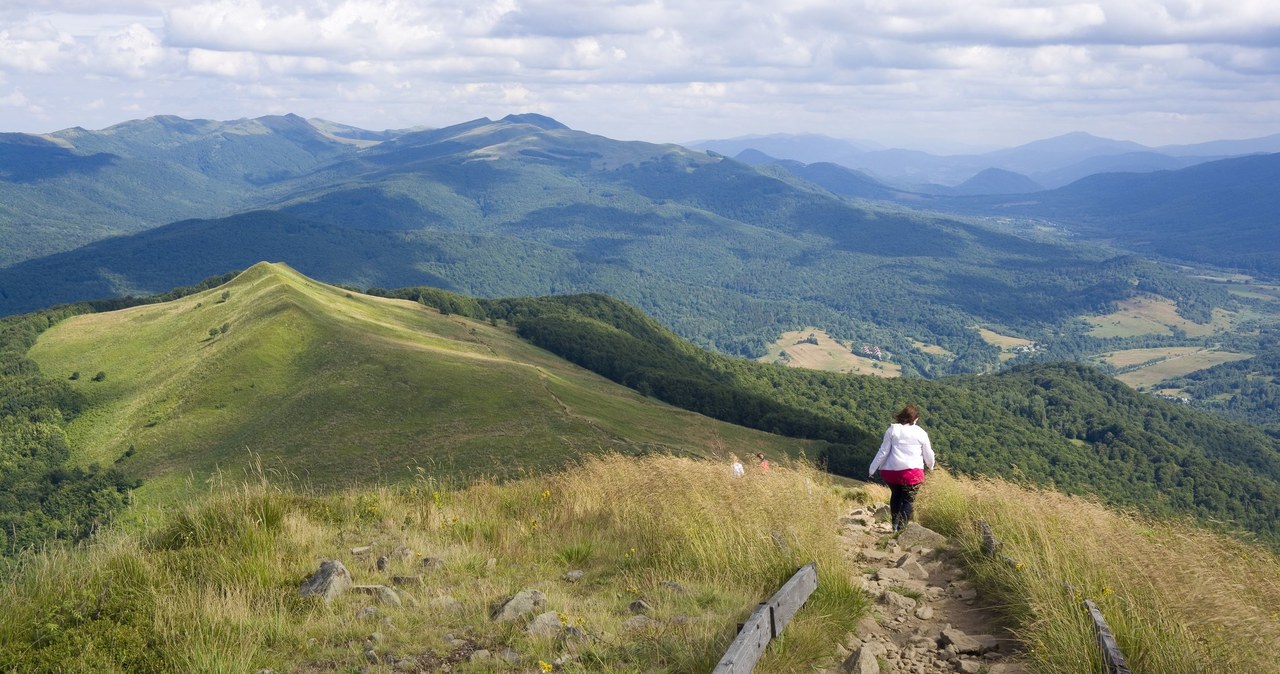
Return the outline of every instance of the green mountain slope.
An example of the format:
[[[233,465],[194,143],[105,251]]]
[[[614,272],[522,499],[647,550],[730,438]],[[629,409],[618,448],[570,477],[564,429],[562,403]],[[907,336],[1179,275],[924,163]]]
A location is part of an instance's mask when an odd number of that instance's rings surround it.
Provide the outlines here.
[[[258,462],[322,486],[411,478],[417,468],[454,475],[509,475],[561,464],[583,454],[610,450],[632,453],[653,449],[700,455],[714,451],[721,439],[739,451],[796,452],[806,444],[737,428],[651,401],[514,338],[511,329],[440,314],[414,303],[354,294],[313,281],[282,265],[262,264],[251,268],[226,285],[170,302],[68,319],[44,332],[29,354],[46,376],[64,380],[78,370],[86,375],[70,383],[87,401],[83,413],[67,427],[75,463],[116,464],[144,481],[142,494],[172,499],[188,474],[201,477]],[[101,371],[106,379],[94,382],[87,374]]]
[[[645,393],[718,418],[786,434],[833,442],[822,455],[832,470],[861,479],[878,445],[879,433],[902,403],[913,402],[923,407],[925,425],[944,464],[961,471],[1027,480],[1071,493],[1095,494],[1113,503],[1161,515],[1186,514],[1256,532],[1274,544],[1280,540],[1280,443],[1258,428],[1141,394],[1092,368],[1064,363],[1020,366],[992,376],[944,378],[936,381],[894,380],[801,370],[747,361],[699,350],[632,309],[604,296],[468,301],[439,291],[406,289],[397,294],[456,311],[510,320],[533,343]]]
[[[162,116],[127,122],[97,132],[76,128],[42,136],[0,133],[0,241],[0,266],[71,249],[105,237],[140,231],[185,218],[227,215],[279,197],[281,181],[309,172],[339,156],[357,151],[351,142],[324,134],[296,115],[223,122]]]
[[[963,208],[979,206],[992,212],[1050,218],[1085,236],[1115,241],[1117,246],[1137,252],[1275,276],[1280,273],[1280,212],[1274,198],[1280,183],[1280,154],[1267,154],[1214,161],[1178,170],[1149,173],[1112,173],[1092,175],[1067,186],[1021,198],[1012,203],[990,199],[948,204]]]
[[[384,287],[429,284],[471,295],[494,297],[600,291],[634,304],[701,346],[757,357],[783,332],[814,325],[841,339],[883,346],[909,374],[928,376],[995,369],[1000,351],[983,340],[974,325],[1001,326],[1001,332],[1043,341],[1073,327],[1078,314],[1107,311],[1115,301],[1155,288],[1168,272],[1134,258],[1116,258],[1104,250],[998,229],[984,223],[853,201],[775,167],[758,167],[676,146],[616,141],[564,128],[552,119],[523,115],[405,134],[277,184],[276,212],[256,211],[218,220],[181,223],[0,270],[0,312],[27,310],[57,302],[116,294],[156,292],[262,259],[279,259],[325,282]],[[1174,296],[1185,307],[1221,302],[1194,281],[1185,281]],[[949,356],[921,345],[941,345]]]

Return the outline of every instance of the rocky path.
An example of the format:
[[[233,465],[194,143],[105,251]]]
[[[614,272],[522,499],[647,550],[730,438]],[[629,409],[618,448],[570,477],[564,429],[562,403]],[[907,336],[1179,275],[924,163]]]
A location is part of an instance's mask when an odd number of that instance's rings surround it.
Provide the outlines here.
[[[866,571],[860,582],[876,601],[872,616],[862,621],[857,630],[839,649],[841,664],[828,672],[843,674],[1025,674],[1031,670],[1019,661],[1020,645],[1000,624],[997,614],[983,606],[977,591],[965,580],[942,535],[913,522],[895,538],[889,524],[877,521],[875,511],[858,508],[841,519],[841,537],[847,553]]]

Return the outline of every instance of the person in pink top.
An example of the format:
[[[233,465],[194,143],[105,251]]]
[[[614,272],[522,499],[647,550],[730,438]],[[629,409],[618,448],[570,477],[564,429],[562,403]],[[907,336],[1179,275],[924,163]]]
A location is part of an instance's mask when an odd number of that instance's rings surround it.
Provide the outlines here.
[[[932,470],[935,465],[935,457],[927,431],[918,426],[919,410],[913,405],[907,404],[895,417],[895,422],[886,430],[880,447],[869,468],[869,476],[873,478],[877,470],[891,489],[890,507],[893,531],[900,531],[912,520],[914,498],[924,479],[924,469]]]

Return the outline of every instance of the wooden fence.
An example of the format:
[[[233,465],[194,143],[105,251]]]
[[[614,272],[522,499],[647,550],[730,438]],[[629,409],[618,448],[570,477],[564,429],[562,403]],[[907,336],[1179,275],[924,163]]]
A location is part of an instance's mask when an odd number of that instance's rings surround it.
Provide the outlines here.
[[[815,561],[803,567],[768,600],[758,605],[746,622],[741,625],[737,636],[714,670],[712,674],[749,674],[757,664],[771,640],[778,636],[816,588],[818,583],[817,566]]]
[[[1125,658],[1116,641],[1110,628],[1101,612],[1093,601],[1087,598],[1082,602],[1094,624],[1095,634],[1102,656],[1104,674],[1131,674]],[[1019,567],[1017,561],[1000,552],[1000,544],[988,523],[979,520],[978,524],[982,534],[984,551],[989,557],[998,558],[1010,566]],[[1075,589],[1068,582],[1066,586],[1069,594],[1075,596]]]

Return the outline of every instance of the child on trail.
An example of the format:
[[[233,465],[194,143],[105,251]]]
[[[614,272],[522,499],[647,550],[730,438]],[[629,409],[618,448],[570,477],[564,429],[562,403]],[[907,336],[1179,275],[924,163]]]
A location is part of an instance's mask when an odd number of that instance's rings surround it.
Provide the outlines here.
[[[765,457],[765,455],[761,452],[757,452],[756,457],[758,461],[759,468],[762,473],[766,473],[770,471],[770,466],[769,462]]]
[[[745,474],[745,469],[739,457],[735,454],[731,454],[732,460],[732,465],[731,469],[734,477],[743,477]]]

